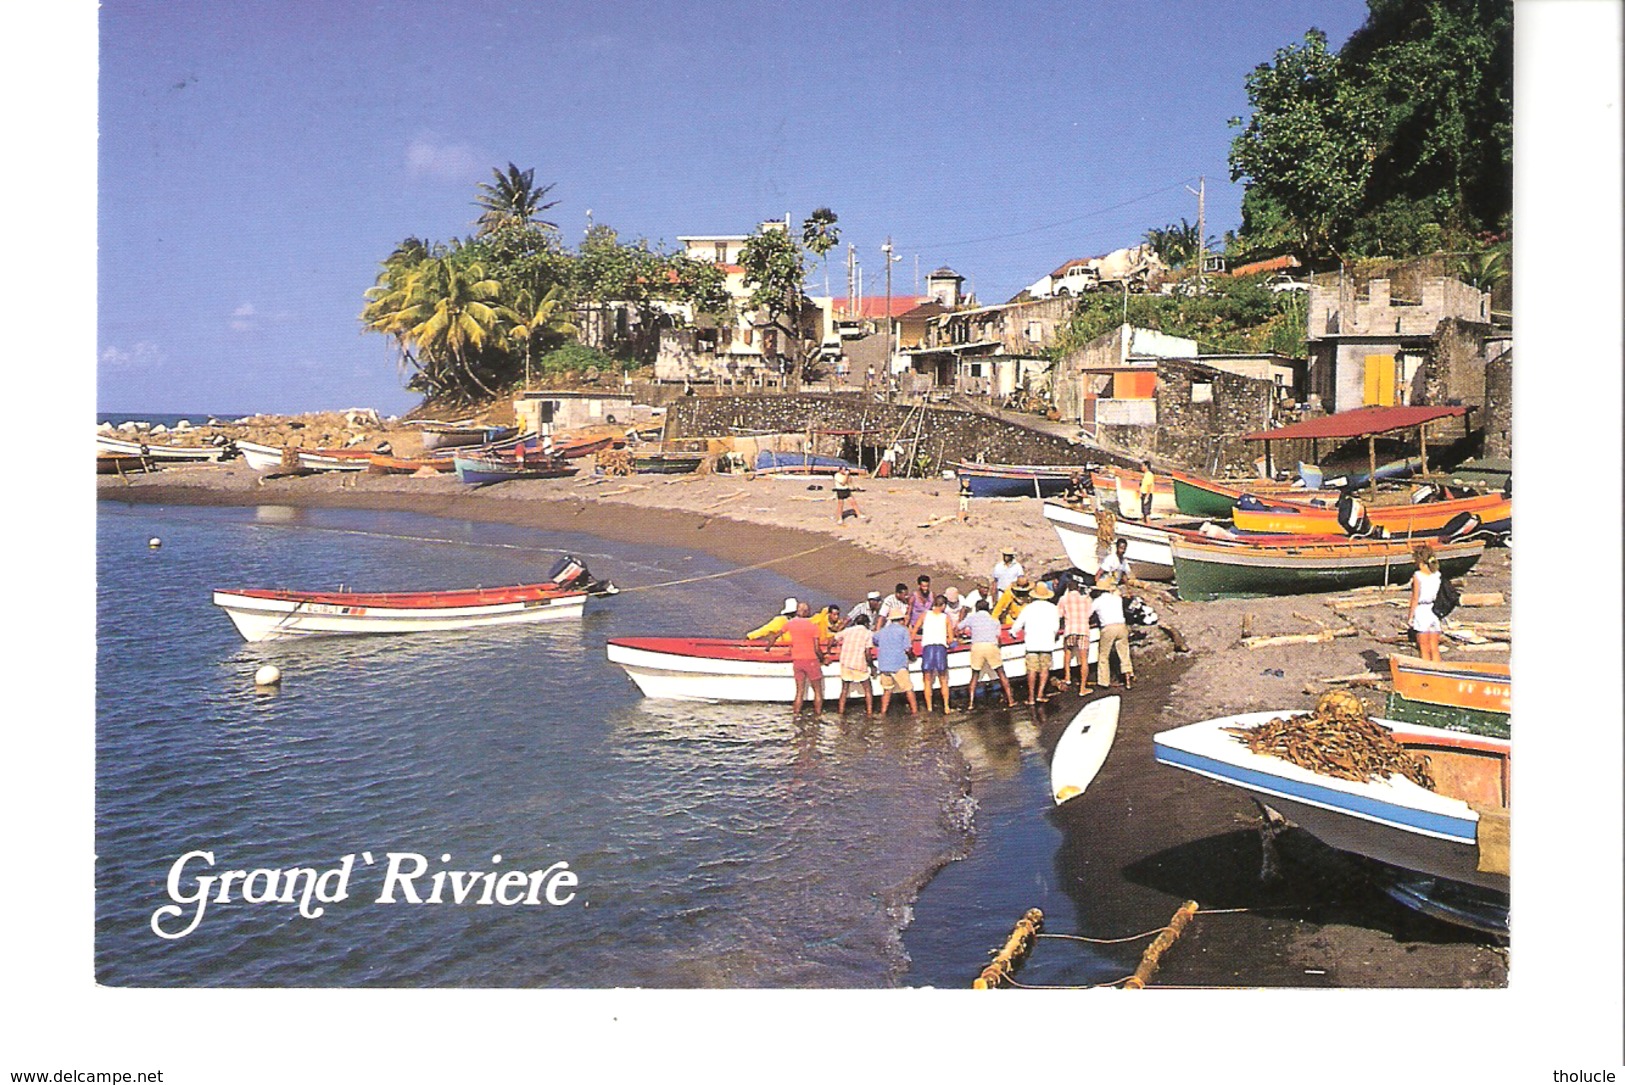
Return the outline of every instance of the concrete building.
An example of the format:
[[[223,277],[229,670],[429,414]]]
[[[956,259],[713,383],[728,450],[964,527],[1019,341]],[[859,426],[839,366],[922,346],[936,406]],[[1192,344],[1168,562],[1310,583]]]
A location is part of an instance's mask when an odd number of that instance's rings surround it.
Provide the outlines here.
[[[513,401],[516,423],[523,432],[543,432],[542,425],[550,425],[552,432],[559,433],[587,426],[605,424],[630,424],[633,417],[633,396],[630,392],[614,391],[586,391],[532,390],[517,394]]]

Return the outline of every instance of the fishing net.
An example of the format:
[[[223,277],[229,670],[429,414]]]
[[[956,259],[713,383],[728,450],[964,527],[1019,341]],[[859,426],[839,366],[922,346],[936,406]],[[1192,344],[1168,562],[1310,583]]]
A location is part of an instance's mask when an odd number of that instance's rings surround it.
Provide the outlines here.
[[[1431,791],[1436,787],[1425,758],[1414,754],[1399,744],[1388,729],[1370,720],[1361,699],[1347,690],[1334,690],[1321,697],[1312,713],[1279,717],[1252,727],[1225,727],[1255,753],[1280,758],[1317,773],[1362,782],[1398,774]]]

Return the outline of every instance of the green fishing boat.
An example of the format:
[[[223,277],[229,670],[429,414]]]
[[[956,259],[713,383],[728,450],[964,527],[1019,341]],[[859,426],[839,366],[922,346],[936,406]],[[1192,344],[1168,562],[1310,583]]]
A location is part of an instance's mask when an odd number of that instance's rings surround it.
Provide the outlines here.
[[[1203,543],[1175,537],[1170,539],[1177,591],[1180,599],[1256,598],[1344,590],[1365,585],[1407,584],[1416,567],[1408,540],[1335,542],[1300,545],[1252,545],[1237,542]],[[1469,570],[1484,553],[1483,541],[1437,544],[1433,548],[1445,577],[1457,577]]]

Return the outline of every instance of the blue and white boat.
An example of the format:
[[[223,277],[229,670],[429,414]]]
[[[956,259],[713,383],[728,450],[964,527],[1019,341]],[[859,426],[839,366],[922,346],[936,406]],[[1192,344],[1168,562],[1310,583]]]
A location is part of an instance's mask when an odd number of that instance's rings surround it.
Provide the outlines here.
[[[1299,477],[1307,490],[1335,490],[1351,487],[1359,488],[1369,484],[1371,474],[1370,470],[1341,473],[1328,479],[1320,466],[1299,461],[1298,467]],[[1377,466],[1376,474],[1378,481],[1385,480],[1408,478],[1421,468],[1421,460],[1417,458],[1406,458]]]
[[[844,469],[850,472],[858,472],[862,470],[858,465],[838,457],[818,455],[801,452],[779,451],[765,449],[758,451],[753,470],[760,472],[784,470],[813,471],[820,473],[832,473],[836,470]]]
[[[1510,740],[1379,719],[1372,721],[1390,730],[1398,744],[1426,758],[1436,789],[1431,791],[1399,775],[1359,782],[1319,773],[1283,759],[1254,752],[1230,728],[1249,728],[1293,712],[1267,711],[1211,719],[1154,735],[1154,758],[1160,763],[1237,787],[1331,847],[1372,859],[1402,871],[1504,896],[1509,889],[1504,842],[1510,807]]]

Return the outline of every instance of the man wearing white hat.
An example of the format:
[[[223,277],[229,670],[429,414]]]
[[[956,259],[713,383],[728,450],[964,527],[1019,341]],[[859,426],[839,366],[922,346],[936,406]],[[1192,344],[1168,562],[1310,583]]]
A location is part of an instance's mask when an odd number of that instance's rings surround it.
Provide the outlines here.
[[[783,640],[781,635],[788,622],[797,615],[798,601],[793,596],[785,599],[781,613],[762,626],[746,634],[746,638],[751,640],[768,639],[770,646]]]
[[[1001,560],[992,568],[992,578],[995,597],[1001,596],[1025,572],[1024,568],[1016,559],[1015,550],[1008,548],[1001,552]]]
[[[883,601],[881,593],[876,590],[871,590],[865,599],[852,608],[847,614],[847,623],[851,624],[860,616],[866,616],[871,631],[876,627],[878,618],[884,611]]]
[[[1025,660],[1028,690],[1027,704],[1041,703],[1048,700],[1046,691],[1061,624],[1060,612],[1052,601],[1053,593],[1045,582],[1039,581],[1032,589],[1032,601],[1024,605],[1010,628],[1012,636],[1022,635],[1024,639],[1026,655]]]

